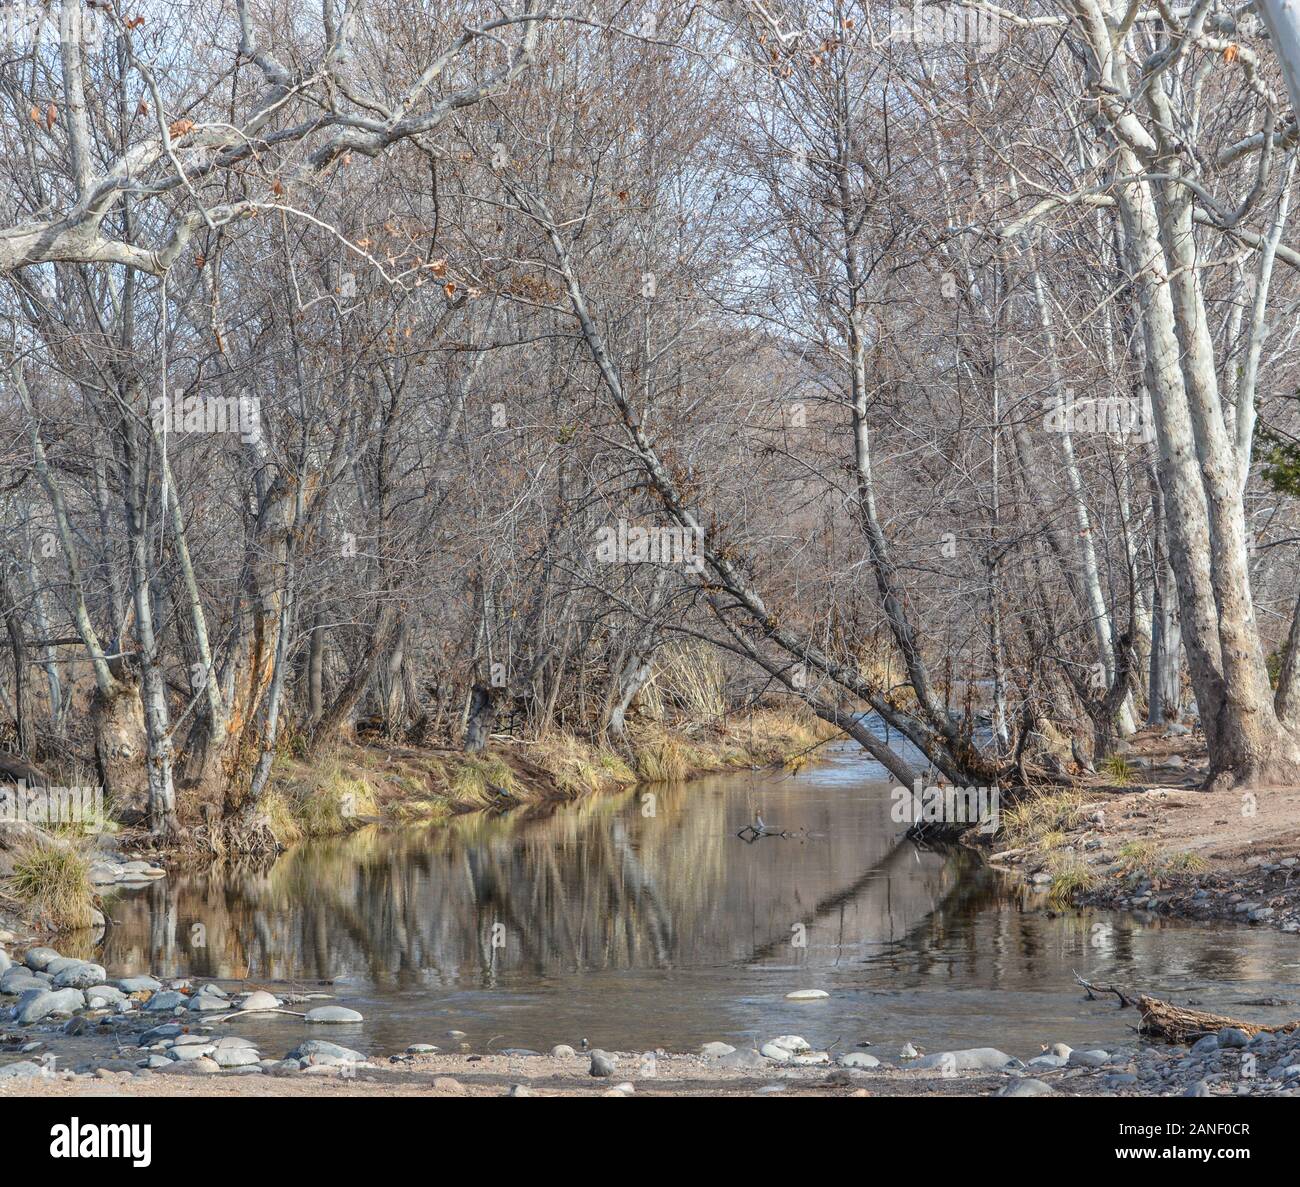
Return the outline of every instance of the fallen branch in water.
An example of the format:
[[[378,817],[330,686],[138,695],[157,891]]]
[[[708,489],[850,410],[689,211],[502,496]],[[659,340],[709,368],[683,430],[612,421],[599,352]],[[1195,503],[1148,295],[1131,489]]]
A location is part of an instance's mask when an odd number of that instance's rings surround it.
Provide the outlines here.
[[[1088,1000],[1097,1000],[1096,993],[1113,993],[1118,997],[1121,1009],[1135,1004],[1134,1000],[1126,995],[1122,990],[1114,986],[1103,986],[1095,985],[1083,978],[1075,970],[1074,975],[1076,982],[1085,989]]]
[[[1261,1025],[1203,1011],[1189,1009],[1142,994],[1136,1002],[1142,1019],[1138,1032],[1166,1039],[1176,1043],[1186,1043],[1227,1028],[1237,1029],[1252,1037],[1260,1033],[1290,1033],[1300,1029],[1300,1019],[1277,1025]]]

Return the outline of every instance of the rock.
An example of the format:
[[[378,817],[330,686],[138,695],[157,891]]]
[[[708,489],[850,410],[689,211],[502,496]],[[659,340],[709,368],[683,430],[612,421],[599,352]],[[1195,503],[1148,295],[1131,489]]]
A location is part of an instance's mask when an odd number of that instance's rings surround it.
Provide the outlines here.
[[[432,1085],[433,1090],[459,1096],[463,1096],[467,1094],[465,1087],[455,1078],[446,1076],[439,1076],[434,1078]]]
[[[1073,1050],[1068,1061],[1068,1066],[1079,1067],[1098,1068],[1105,1064],[1110,1057],[1108,1052],[1098,1049],[1086,1051]]]
[[[0,993],[7,995],[18,995],[33,989],[48,989],[48,982],[36,976],[23,965],[14,965],[0,977]]]
[[[1045,1054],[1029,1060],[1027,1066],[1031,1068],[1036,1067],[1047,1069],[1051,1069],[1065,1067],[1068,1062],[1068,1057],[1062,1057],[1050,1054]]]
[[[1186,1089],[1181,1095],[1185,1097],[1208,1097],[1212,1095],[1208,1084],[1205,1080],[1201,1080]]]
[[[1019,1078],[1004,1085],[993,1094],[998,1097],[1035,1097],[1055,1095],[1055,1091],[1052,1087],[1041,1080],[1033,1078]]]
[[[60,959],[59,953],[52,948],[44,947],[35,947],[27,950],[24,957],[24,963],[28,969],[36,971],[44,971],[51,962]]]
[[[125,994],[141,992],[154,993],[162,988],[161,982],[150,976],[137,976],[117,979],[111,983]]]
[[[57,989],[69,988],[86,989],[104,982],[107,977],[106,970],[100,965],[87,962],[79,962],[74,965],[63,969],[54,976],[53,986]]]
[[[192,1060],[208,1056],[215,1051],[215,1045],[209,1042],[197,1042],[199,1043],[179,1044],[170,1049],[173,1060],[182,1061]]]
[[[200,992],[190,997],[187,1004],[190,1011],[195,1012],[218,1012],[232,1009],[230,1002],[215,994]]]
[[[791,992],[785,995],[786,1000],[797,1001],[803,1001],[818,1000],[828,998],[830,994],[826,991],[817,989],[804,989]]]
[[[809,1051],[793,1054],[789,1056],[788,1062],[801,1066],[809,1066],[829,1064],[830,1060],[829,1053],[824,1051],[814,1052]]]
[[[322,1056],[350,1062],[365,1062],[365,1056],[354,1050],[323,1040],[311,1039],[301,1043],[286,1055],[287,1060],[303,1060]]]
[[[425,1043],[411,1044],[405,1049],[405,1053],[409,1055],[428,1054],[437,1053],[440,1049],[433,1045]]]
[[[904,1044],[899,1053],[899,1058],[907,1060],[915,1059],[919,1057],[919,1053],[912,1043],[909,1042]]]
[[[66,970],[87,963],[78,958],[59,956],[48,962],[42,971],[54,977]]]
[[[260,1056],[256,1050],[250,1047],[233,1047],[223,1048],[219,1046],[212,1053],[212,1057],[219,1067],[226,1069],[240,1068],[259,1064]]]
[[[170,1011],[180,1006],[185,1006],[188,1000],[184,994],[174,990],[159,990],[153,993],[153,994],[143,1007],[144,1011],[153,1012]]]
[[[34,989],[23,994],[14,1010],[14,1020],[21,1025],[29,1025],[51,1015],[69,1015],[84,1007],[85,1001],[83,993],[74,987],[56,990]]]
[[[768,1045],[782,1049],[792,1054],[811,1050],[811,1045],[799,1035],[783,1035],[770,1040]]]
[[[219,1064],[213,1059],[204,1056],[198,1058],[181,1061],[174,1061],[167,1067],[157,1069],[157,1074],[206,1075],[219,1073],[221,1069]]]
[[[1220,1042],[1218,1034],[1210,1034],[1204,1036],[1196,1041],[1191,1048],[1191,1052],[1196,1055],[1201,1055],[1211,1053],[1217,1051],[1220,1046]]]
[[[275,1010],[281,1007],[281,1001],[269,992],[258,990],[246,995],[239,1003],[239,1009],[245,1011],[261,1012]]]
[[[216,1041],[214,1045],[216,1049],[255,1049],[255,1044],[251,1041],[240,1036],[229,1035],[221,1038]]]
[[[175,1038],[182,1033],[183,1027],[178,1023],[165,1023],[151,1029],[139,1036],[138,1045],[142,1047],[146,1047],[162,1040]]]
[[[558,1044],[551,1049],[550,1055],[555,1058],[576,1058],[576,1052],[571,1046],[564,1044]]]
[[[12,966],[12,962],[10,958],[3,948],[0,948],[0,974],[4,973]]]
[[[363,1021],[363,1015],[357,1011],[342,1006],[322,1006],[307,1011],[305,1021],[312,1024],[330,1024],[359,1023]]]
[[[1219,1048],[1225,1049],[1244,1048],[1250,1044],[1250,1036],[1240,1029],[1229,1027],[1225,1027],[1219,1031],[1217,1036]]]
[[[717,1059],[735,1052],[736,1048],[728,1044],[721,1042],[707,1042],[700,1048],[700,1053],[704,1058]]]
[[[1001,1071],[1014,1062],[1011,1057],[998,1049],[990,1048],[976,1048],[928,1055],[918,1060],[914,1067],[923,1070],[938,1068],[953,1071]]]
[[[42,1065],[29,1061],[22,1061],[0,1067],[0,1082],[40,1077],[48,1073]]]
[[[863,1069],[876,1068],[880,1066],[880,1060],[870,1055],[859,1052],[852,1052],[840,1056],[837,1062],[842,1067],[852,1069]]]
[[[1132,1085],[1138,1083],[1138,1076],[1135,1074],[1123,1072],[1110,1074],[1103,1079],[1103,1086],[1110,1088],[1117,1088]]]
[[[612,1075],[616,1066],[616,1061],[605,1052],[599,1050],[595,1050],[590,1053],[590,1061],[589,1074],[594,1077],[608,1077]]]
[[[507,1095],[510,1097],[532,1097],[536,1095],[527,1085],[521,1083],[517,1083],[512,1085]]]
[[[742,1049],[718,1058],[717,1063],[719,1067],[735,1068],[749,1070],[766,1068],[770,1065],[769,1061],[756,1051]]]
[[[263,1067],[266,1074],[277,1077],[291,1076],[300,1072],[303,1068],[297,1059],[287,1059],[278,1061],[270,1061]]]

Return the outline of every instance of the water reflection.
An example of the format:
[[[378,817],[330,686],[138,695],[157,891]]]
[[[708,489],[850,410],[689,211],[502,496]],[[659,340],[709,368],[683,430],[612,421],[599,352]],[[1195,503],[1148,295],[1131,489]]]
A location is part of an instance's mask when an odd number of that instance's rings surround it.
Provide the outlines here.
[[[368,1017],[355,1042],[382,1048],[435,1038],[443,1026],[455,1026],[480,1043],[499,1035],[508,1044],[541,1046],[586,1036],[599,1045],[684,1047],[709,1038],[740,1038],[794,1028],[816,1042],[998,1043],[1022,1055],[1044,1041],[1096,1041],[1123,1035],[1129,1021],[1107,1004],[1080,1003],[1072,972],[1230,1002],[1239,982],[1252,982],[1252,991],[1297,996],[1297,941],[1277,934],[1139,924],[1122,916],[1049,915],[1004,886],[969,853],[919,851],[890,818],[887,785],[867,778],[854,751],[844,747],[832,762],[797,777],[751,774],[599,798],[568,806],[454,820],[445,826],[395,834],[372,830],[291,850],[271,867],[184,874],[114,904],[104,957],[116,973],[156,971],[268,982],[329,980]],[[734,835],[761,808],[768,824],[800,831],[800,836],[745,844]],[[812,1005],[785,1002],[784,993],[800,987],[826,988],[833,997]]]

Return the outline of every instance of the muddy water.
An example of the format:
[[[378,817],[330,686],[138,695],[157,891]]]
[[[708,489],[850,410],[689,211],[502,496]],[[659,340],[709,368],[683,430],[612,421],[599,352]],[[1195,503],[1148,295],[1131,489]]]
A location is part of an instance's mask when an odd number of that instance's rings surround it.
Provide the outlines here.
[[[455,1048],[446,1031],[461,1030],[470,1049],[578,1044],[625,1049],[689,1049],[706,1040],[751,1041],[791,1032],[844,1050],[869,1041],[878,1055],[893,1056],[905,1040],[929,1050],[991,1044],[1025,1058],[1045,1042],[1111,1046],[1128,1038],[1133,1012],[1081,1000],[1072,971],[1251,1015],[1242,1001],[1267,995],[1300,1000],[1300,941],[1274,932],[1194,926],[1106,913],[1050,913],[1042,897],[1027,897],[963,853],[923,851],[906,841],[892,819],[884,773],[845,745],[826,763],[796,776],[759,772],[592,799],[572,805],[456,819],[445,826],[391,833],[375,829],[290,850],[269,869],[180,875],[113,903],[103,959],[115,975],[147,972],[323,987],[366,1015],[359,1026],[329,1027],[327,1037],[371,1052],[392,1053],[415,1041]],[[306,1033],[296,1019],[247,1019],[232,1026],[278,1056]],[[747,843],[735,834],[757,814],[793,835]],[[790,1003],[784,994],[802,988],[825,989],[829,999]]]

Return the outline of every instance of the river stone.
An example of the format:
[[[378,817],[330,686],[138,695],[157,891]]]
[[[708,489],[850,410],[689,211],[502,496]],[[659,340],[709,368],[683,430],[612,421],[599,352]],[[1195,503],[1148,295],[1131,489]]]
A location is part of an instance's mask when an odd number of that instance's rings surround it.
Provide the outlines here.
[[[1206,1035],[1196,1041],[1191,1048],[1191,1052],[1196,1055],[1202,1055],[1212,1053],[1218,1050],[1220,1046],[1220,1041],[1218,1033]]]
[[[707,1042],[700,1048],[700,1054],[706,1058],[716,1059],[732,1054],[737,1049],[730,1045],[722,1042]]]
[[[154,993],[162,988],[161,982],[150,976],[136,976],[117,979],[112,983],[121,991],[128,994],[140,992]]]
[[[841,1067],[853,1069],[861,1069],[876,1068],[880,1066],[880,1060],[868,1054],[859,1052],[852,1052],[840,1056],[838,1062]]]
[[[1224,1027],[1218,1033],[1217,1037],[1219,1046],[1226,1049],[1244,1048],[1250,1044],[1250,1036],[1240,1029],[1229,1027]]]
[[[97,984],[85,989],[87,1005],[91,1008],[119,1007],[127,1000],[125,995],[120,990],[105,984]]]
[[[60,959],[59,953],[54,949],[47,947],[35,947],[27,950],[24,957],[24,962],[29,969],[36,971],[44,971],[51,962]]]
[[[1068,1062],[1068,1066],[1077,1067],[1098,1068],[1105,1064],[1110,1057],[1108,1052],[1098,1049],[1085,1051],[1075,1050],[1071,1052]]]
[[[1205,1080],[1201,1080],[1187,1088],[1181,1095],[1185,1097],[1208,1097],[1212,1095],[1211,1091],[1208,1084]]]
[[[0,1082],[40,1077],[45,1074],[45,1069],[40,1065],[30,1061],[21,1061],[0,1067]]]
[[[782,1049],[791,1054],[811,1050],[811,1045],[799,1035],[782,1035],[770,1040],[768,1045]]]
[[[1014,1062],[1011,1057],[996,1048],[977,1048],[928,1055],[919,1059],[913,1066],[925,1070],[939,1068],[955,1071],[1000,1071]]]
[[[216,1040],[214,1045],[216,1049],[255,1049],[256,1045],[252,1041],[241,1036],[229,1035]]]
[[[139,1036],[138,1045],[142,1047],[146,1047],[161,1040],[172,1039],[182,1034],[183,1027],[178,1023],[165,1023],[151,1029]]]
[[[431,1086],[433,1090],[440,1092],[458,1096],[463,1096],[467,1094],[465,1087],[455,1078],[447,1076],[439,1076],[434,1078]]]
[[[342,1006],[322,1006],[307,1011],[305,1018],[306,1023],[334,1024],[339,1023],[358,1023],[363,1021],[363,1015],[357,1011]]]
[[[3,948],[0,948],[0,974],[4,973],[12,966],[12,962],[10,958]]]
[[[830,994],[826,991],[817,989],[803,989],[791,992],[785,995],[786,1000],[797,1001],[816,1000],[828,998]]]
[[[241,1010],[258,1012],[271,1011],[280,1008],[280,1000],[268,992],[257,990],[248,994],[238,1005]]]
[[[334,1043],[323,1040],[311,1039],[303,1042],[286,1054],[286,1060],[307,1059],[318,1057],[326,1057],[338,1060],[354,1062],[364,1062],[365,1056],[356,1051]]]
[[[100,965],[88,962],[79,962],[75,965],[64,969],[55,974],[53,984],[54,988],[59,989],[69,988],[86,989],[104,982],[107,977],[106,970]]]
[[[260,1056],[256,1050],[250,1047],[242,1047],[222,1048],[218,1047],[212,1054],[213,1059],[220,1068],[227,1069],[241,1068],[259,1064]]]
[[[174,1060],[183,1061],[193,1060],[205,1057],[211,1054],[215,1048],[211,1042],[202,1043],[179,1044],[171,1049],[171,1055]]]
[[[909,1042],[904,1044],[899,1053],[899,1059],[910,1060],[915,1059],[919,1057],[919,1053],[913,1044]]]
[[[86,963],[83,959],[64,956],[60,956],[47,963],[42,971],[54,977],[66,970]]]
[[[157,1074],[204,1075],[220,1073],[220,1067],[212,1058],[202,1057],[180,1061],[173,1061],[168,1067],[157,1069]]]
[[[1068,1058],[1050,1054],[1044,1054],[1028,1060],[1027,1066],[1031,1068],[1055,1069],[1067,1066]]]
[[[36,976],[24,966],[16,965],[0,976],[0,993],[7,995],[17,995],[32,989],[43,989],[48,988],[48,983]]]
[[[747,1070],[764,1069],[770,1066],[770,1062],[757,1051],[741,1049],[717,1059],[718,1067],[743,1069]]]
[[[69,1015],[85,1006],[84,994],[74,987],[56,990],[30,990],[22,995],[14,1010],[14,1020],[21,1025],[28,1025],[51,1015]]]
[[[405,1050],[405,1054],[412,1055],[428,1054],[437,1053],[440,1049],[435,1045],[424,1043],[410,1044]]]
[[[145,1004],[143,1010],[153,1012],[170,1011],[179,1006],[184,1006],[187,1002],[186,996],[178,991],[172,990],[157,990]]]
[[[517,1083],[512,1085],[507,1095],[510,1097],[532,1097],[536,1094],[526,1085],[521,1083]]]
[[[590,1061],[589,1074],[594,1077],[608,1077],[612,1075],[616,1066],[616,1061],[605,1052],[599,1050],[595,1050],[590,1053]]]
[[[1021,1078],[1013,1081],[1001,1087],[994,1095],[998,1097],[1033,1097],[1054,1095],[1055,1091],[1052,1087],[1040,1080],[1032,1078]]]
[[[211,993],[199,993],[192,996],[188,1002],[188,1010],[195,1012],[211,1012],[226,1011],[232,1008],[230,1002]]]

